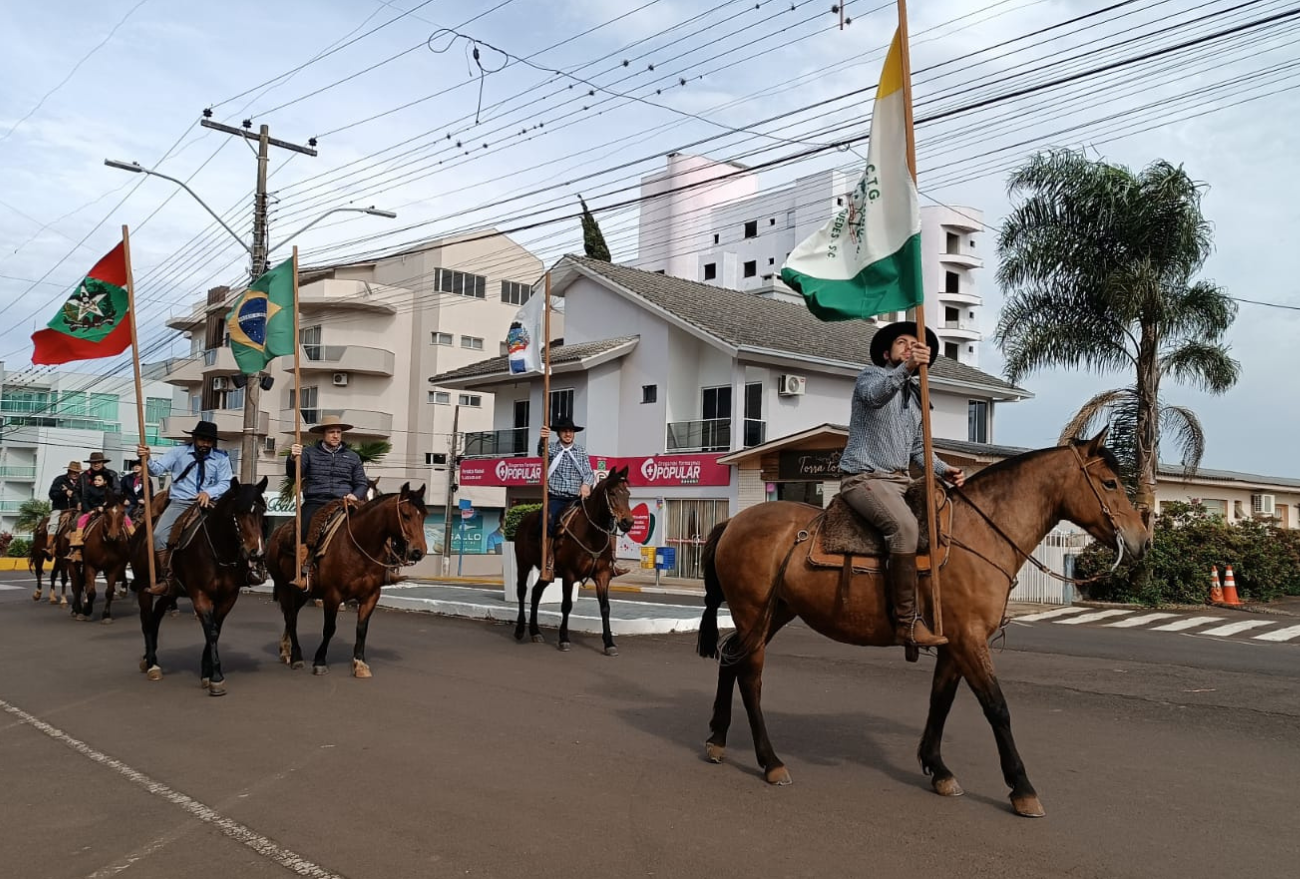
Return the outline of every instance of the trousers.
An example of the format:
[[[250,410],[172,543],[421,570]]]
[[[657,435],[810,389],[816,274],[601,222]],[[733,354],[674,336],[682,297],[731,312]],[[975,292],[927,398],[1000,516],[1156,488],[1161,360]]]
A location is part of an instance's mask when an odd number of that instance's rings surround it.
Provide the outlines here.
[[[841,483],[841,494],[853,510],[882,532],[891,554],[916,554],[919,538],[919,523],[906,501],[905,495],[911,481],[907,473],[883,473],[871,472],[846,476]]]

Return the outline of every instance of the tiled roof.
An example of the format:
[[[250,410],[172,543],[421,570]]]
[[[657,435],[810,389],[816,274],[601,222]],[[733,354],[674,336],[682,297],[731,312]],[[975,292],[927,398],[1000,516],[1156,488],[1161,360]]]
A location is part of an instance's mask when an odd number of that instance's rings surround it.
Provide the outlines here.
[[[561,345],[553,345],[550,352],[552,366],[573,363],[611,351],[623,345],[636,342],[639,337],[631,336],[590,342]],[[509,373],[507,354],[486,360],[480,361],[461,368],[434,376],[429,380],[435,384],[448,380],[455,380]]]
[[[820,322],[802,305],[768,299],[756,295],[571,255],[564,257],[587,272],[603,277],[726,343],[736,346],[764,349],[790,354],[839,361],[852,366],[865,366],[875,328],[864,321]],[[1027,392],[992,375],[946,357],[938,357],[931,370],[932,376],[1029,396]]]

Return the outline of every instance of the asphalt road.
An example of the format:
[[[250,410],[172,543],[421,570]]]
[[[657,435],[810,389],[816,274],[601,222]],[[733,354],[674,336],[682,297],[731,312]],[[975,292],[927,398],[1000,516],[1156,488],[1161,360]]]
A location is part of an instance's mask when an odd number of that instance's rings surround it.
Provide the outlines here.
[[[692,636],[623,638],[617,659],[600,656],[597,636],[577,635],[572,654],[514,641],[509,627],[381,610],[370,628],[371,681],[348,677],[354,614],[342,614],[329,677],[291,671],[277,662],[278,613],[264,598],[244,595],[228,622],[222,645],[230,695],[209,699],[197,684],[201,632],[191,616],[164,619],[160,657],[168,676],[151,684],[136,670],[142,639],[125,601],[115,626],[73,622],[60,610],[29,600],[25,578],[0,576],[0,615],[0,875],[16,877],[428,877],[822,877],[831,876],[1148,877],[1295,876],[1300,859],[1295,823],[1300,801],[1300,697],[1297,647],[1200,640],[1138,631],[1025,624],[1010,627],[1005,651],[994,654],[1022,755],[1049,815],[1037,821],[1011,815],[990,731],[970,693],[960,694],[947,728],[945,755],[968,794],[952,801],[933,795],[913,759],[927,707],[931,660],[906,665],[899,650],[859,650],[831,643],[794,625],[771,645],[764,695],[769,731],[796,783],[776,789],[761,782],[738,698],[727,765],[702,760],[716,668],[692,654]],[[315,650],[320,612],[304,611],[305,648]]]

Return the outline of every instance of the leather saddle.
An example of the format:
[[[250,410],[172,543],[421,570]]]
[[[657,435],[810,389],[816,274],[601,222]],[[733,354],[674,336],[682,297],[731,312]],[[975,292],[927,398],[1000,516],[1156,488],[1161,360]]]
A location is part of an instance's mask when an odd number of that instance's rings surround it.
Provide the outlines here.
[[[882,574],[885,570],[889,552],[884,536],[851,508],[838,492],[825,511],[814,519],[807,527],[811,542],[807,558],[809,566],[839,569],[851,568],[852,573]],[[909,486],[905,498],[919,524],[917,565],[919,573],[926,574],[932,566],[931,543],[925,508],[924,480],[916,480]],[[953,506],[941,486],[936,483],[936,504],[941,553],[938,564],[941,568],[948,560]]]
[[[345,501],[341,498],[328,503],[317,512],[310,523],[306,541],[310,546],[315,547],[314,557],[318,559],[324,556],[333,538],[346,521],[345,510]]]

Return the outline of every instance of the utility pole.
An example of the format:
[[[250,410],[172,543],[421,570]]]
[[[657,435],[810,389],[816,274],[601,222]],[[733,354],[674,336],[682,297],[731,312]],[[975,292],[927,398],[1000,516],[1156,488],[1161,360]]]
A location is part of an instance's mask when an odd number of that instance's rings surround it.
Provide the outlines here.
[[[453,417],[453,428],[449,448],[447,468],[447,487],[444,510],[443,571],[444,576],[448,575],[450,571],[451,539],[452,529],[452,508],[456,478],[459,443],[459,433],[458,428],[460,403],[455,406]]]
[[[246,120],[244,129],[229,126],[204,118],[200,123],[204,127],[258,142],[256,187],[254,207],[253,242],[251,252],[250,280],[255,280],[267,271],[268,224],[267,195],[266,190],[269,160],[269,147],[273,146],[316,157],[315,138],[307,147],[271,138],[268,125],[262,124],[256,136],[250,131],[251,123]],[[250,376],[246,385],[243,412],[243,429],[239,478],[241,482],[250,483],[256,481],[256,466],[259,453],[257,430],[260,411],[261,376]],[[295,407],[301,408],[301,401],[294,400]]]

